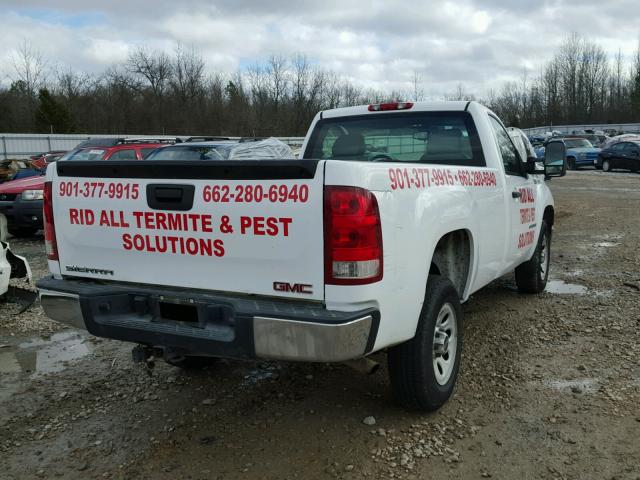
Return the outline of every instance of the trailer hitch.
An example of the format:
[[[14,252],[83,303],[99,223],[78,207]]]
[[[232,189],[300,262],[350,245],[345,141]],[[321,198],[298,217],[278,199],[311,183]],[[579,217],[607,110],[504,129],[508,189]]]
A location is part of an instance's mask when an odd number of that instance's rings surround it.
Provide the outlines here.
[[[132,358],[135,363],[142,366],[150,378],[152,375],[152,373],[155,366],[155,362],[157,355],[157,349],[141,344],[136,346],[132,350]]]

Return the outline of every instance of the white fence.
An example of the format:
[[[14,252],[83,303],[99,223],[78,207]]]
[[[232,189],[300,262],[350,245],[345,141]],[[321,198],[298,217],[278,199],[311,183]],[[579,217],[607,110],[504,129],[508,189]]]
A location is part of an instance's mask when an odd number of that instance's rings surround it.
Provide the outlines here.
[[[640,133],[640,123],[629,123],[625,124],[587,124],[565,125],[555,125],[536,127],[525,129],[522,130],[528,135],[537,134],[542,134],[549,132],[557,131],[563,133],[584,133],[585,130],[600,131],[604,131],[613,129],[617,132],[632,133]]]
[[[136,138],[171,139],[177,138],[176,136],[160,135],[162,136],[124,135],[117,135],[113,134],[109,135],[79,134],[59,135],[37,134],[6,134],[0,133],[0,159],[23,159],[36,154],[49,151],[73,149],[79,143],[90,138],[125,138],[129,137]],[[301,146],[303,141],[304,137],[276,137],[280,140],[293,147]],[[179,138],[187,138],[187,136],[179,136]]]

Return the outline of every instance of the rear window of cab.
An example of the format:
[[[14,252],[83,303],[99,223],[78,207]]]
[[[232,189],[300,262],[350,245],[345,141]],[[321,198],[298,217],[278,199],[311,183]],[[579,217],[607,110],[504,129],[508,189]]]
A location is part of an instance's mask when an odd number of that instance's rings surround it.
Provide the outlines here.
[[[316,124],[304,154],[303,158],[382,162],[401,162],[485,167],[486,164],[477,131],[471,115],[467,112],[412,112],[410,113],[385,113],[323,119]]]

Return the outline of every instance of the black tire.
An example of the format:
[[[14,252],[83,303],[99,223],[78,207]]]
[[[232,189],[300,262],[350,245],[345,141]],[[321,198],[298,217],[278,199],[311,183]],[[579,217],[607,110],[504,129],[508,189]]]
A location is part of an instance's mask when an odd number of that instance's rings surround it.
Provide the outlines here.
[[[610,161],[608,159],[604,159],[602,165],[602,170],[605,172],[610,172],[612,169]]]
[[[575,158],[571,157],[568,157],[567,162],[567,168],[570,170],[577,170],[577,167]]]
[[[8,230],[11,235],[18,238],[24,238],[34,236],[38,230],[38,228],[28,227],[9,227]]]
[[[187,370],[196,370],[205,368],[210,366],[214,364],[219,360],[217,357],[195,356],[185,356],[173,358],[165,359],[166,363],[173,366]]]
[[[545,288],[547,283],[550,263],[550,252],[552,231],[548,226],[545,220],[542,220],[541,231],[536,248],[532,257],[530,260],[518,266],[515,270],[515,278],[518,289],[521,293],[541,293]]]
[[[463,343],[463,315],[457,290],[449,280],[438,275],[429,275],[424,303],[421,311],[415,337],[388,350],[388,367],[393,396],[400,405],[411,410],[432,411],[438,409],[449,399],[453,392],[460,365],[460,359]],[[444,384],[439,383],[436,374],[435,358],[445,359],[445,355],[436,355],[434,351],[436,325],[440,313],[449,307],[452,314],[450,318],[455,324],[457,334],[448,337],[452,330],[447,335],[448,339],[455,337],[455,353],[449,357],[448,361],[453,361],[449,375]],[[449,354],[451,345],[447,339],[446,346]]]

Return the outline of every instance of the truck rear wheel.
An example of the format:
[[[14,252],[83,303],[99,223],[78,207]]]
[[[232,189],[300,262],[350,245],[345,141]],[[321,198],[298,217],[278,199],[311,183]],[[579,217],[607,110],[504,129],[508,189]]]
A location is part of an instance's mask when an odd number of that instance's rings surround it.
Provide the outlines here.
[[[515,278],[518,289],[521,293],[540,293],[546,288],[550,264],[551,230],[543,219],[541,227],[541,230],[537,246],[532,258],[528,261],[515,268]]]
[[[457,291],[449,280],[438,275],[429,275],[425,298],[414,338],[390,349],[388,355],[388,365],[392,391],[396,401],[404,407],[413,410],[432,411],[437,409],[449,399],[453,391],[458,373],[463,340],[463,316]]]

